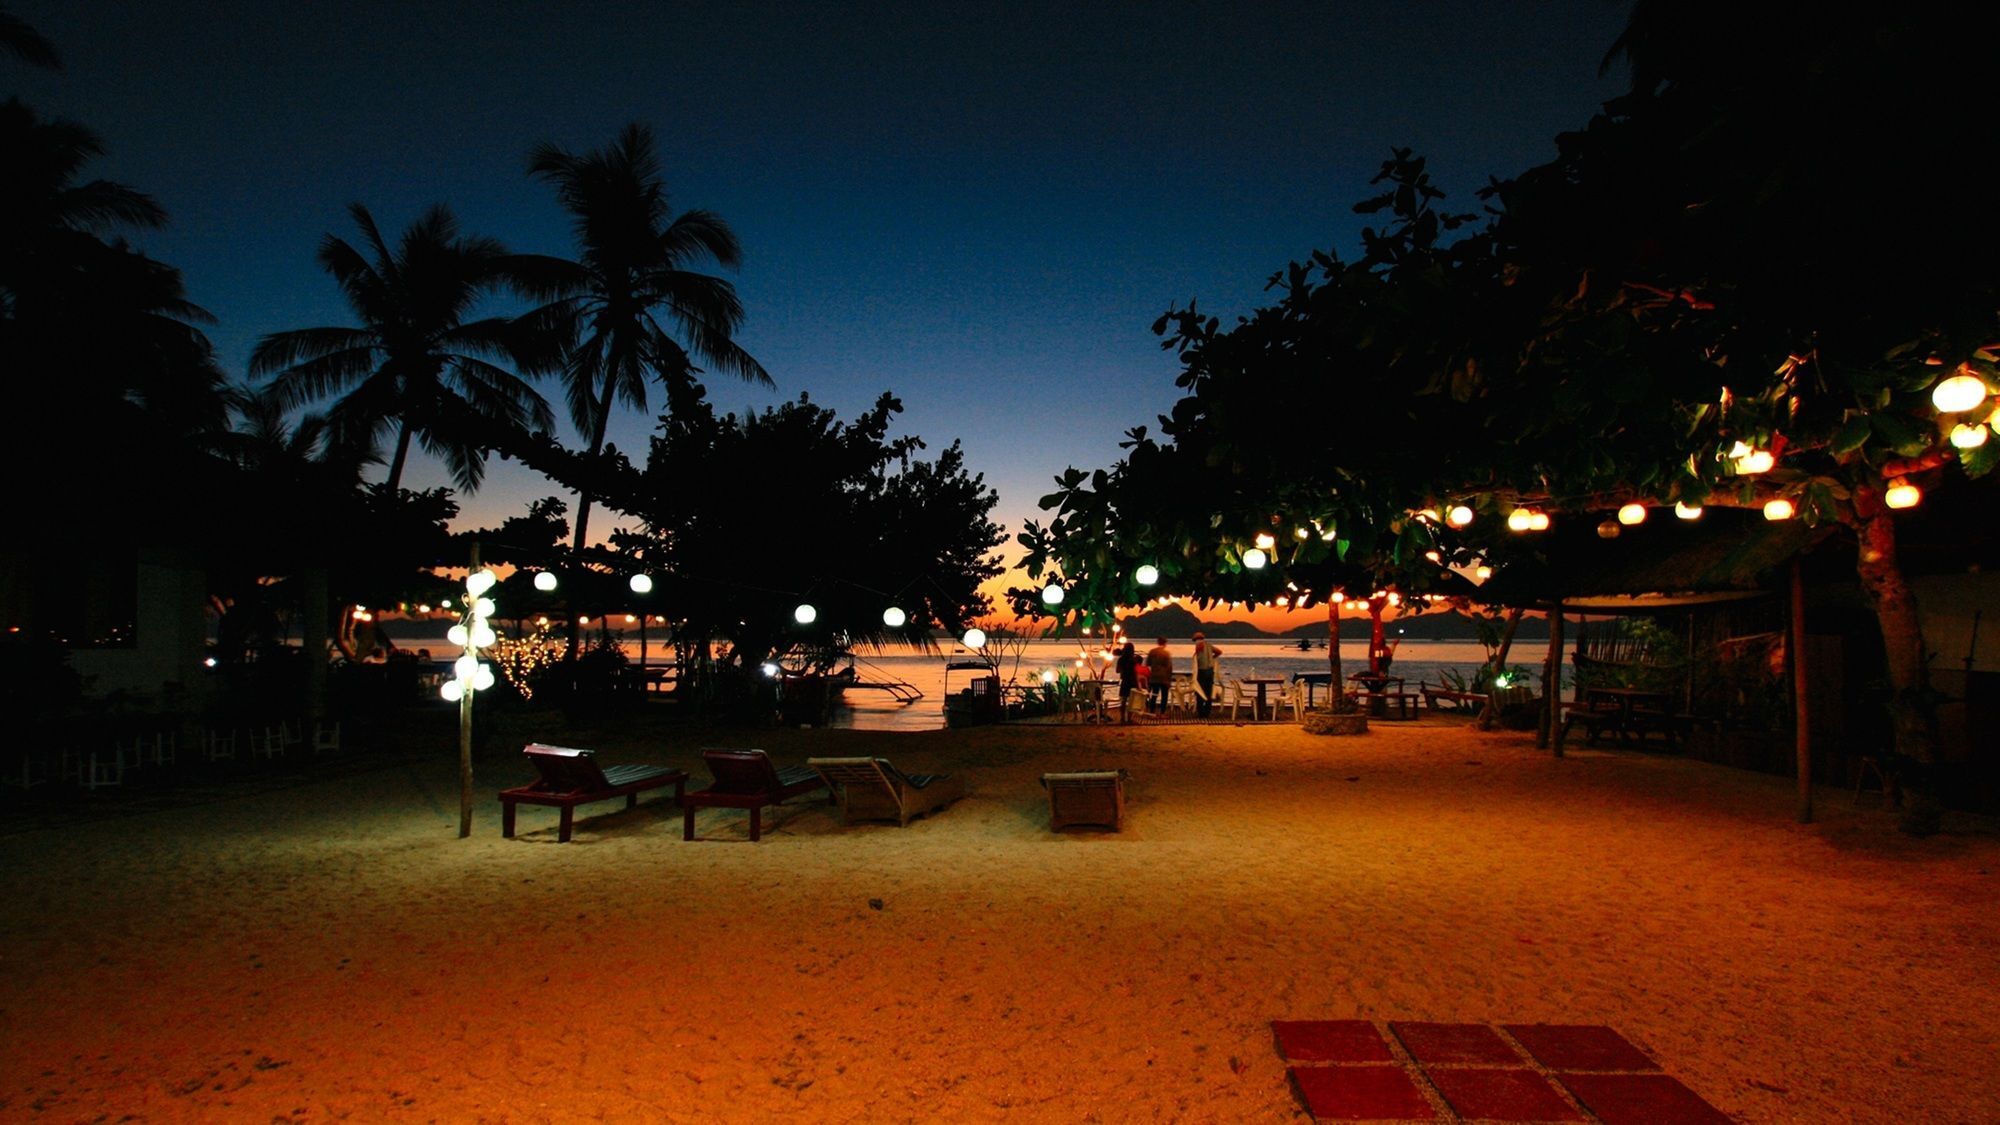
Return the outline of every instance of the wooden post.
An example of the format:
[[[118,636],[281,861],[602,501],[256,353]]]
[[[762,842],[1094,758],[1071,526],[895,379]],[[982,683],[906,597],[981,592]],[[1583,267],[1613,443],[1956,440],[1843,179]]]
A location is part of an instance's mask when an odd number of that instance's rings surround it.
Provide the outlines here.
[[[475,693],[468,687],[459,700],[459,743],[461,796],[459,838],[468,838],[471,832],[473,797],[472,740],[473,701]],[[471,544],[468,574],[476,573],[480,567],[478,543]],[[467,633],[471,630],[474,619],[473,608],[476,599],[467,599],[463,620]]]
[[[1560,681],[1562,670],[1563,626],[1564,619],[1562,606],[1559,600],[1549,614],[1549,642],[1544,664],[1543,677],[1544,710],[1537,741],[1537,748],[1553,748],[1555,757],[1563,757],[1562,748],[1558,739],[1561,720]]]
[[[1800,560],[1794,557],[1790,570],[1790,643],[1795,716],[1795,741],[1798,796],[1797,819],[1799,823],[1811,823],[1813,819],[1811,780],[1808,663],[1806,651],[1805,604]]]

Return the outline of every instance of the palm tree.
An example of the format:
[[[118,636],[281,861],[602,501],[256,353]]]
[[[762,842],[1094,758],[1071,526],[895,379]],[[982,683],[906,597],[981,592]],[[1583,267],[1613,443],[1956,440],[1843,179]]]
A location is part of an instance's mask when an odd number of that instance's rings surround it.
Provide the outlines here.
[[[31,65],[50,70],[61,70],[60,57],[53,44],[18,16],[4,9],[0,9],[0,54],[10,55]]]
[[[274,376],[273,385],[287,408],[341,394],[327,416],[340,441],[371,440],[390,429],[396,434],[386,485],[391,495],[399,488],[413,438],[446,463],[460,489],[475,491],[484,475],[484,447],[451,426],[452,414],[467,409],[481,419],[546,430],[554,424],[548,405],[523,379],[492,361],[515,358],[517,333],[507,318],[464,319],[479,299],[504,281],[506,252],[496,240],[463,235],[447,207],[434,206],[410,226],[392,252],[366,207],[354,203],[349,211],[363,235],[367,255],[331,233],[320,244],[318,259],[339,284],[361,325],[299,329],[265,336],[252,353],[250,373]]]
[[[526,292],[548,302],[522,319],[534,335],[562,343],[560,357],[548,365],[560,368],[573,424],[588,438],[591,457],[601,454],[613,406],[620,401],[644,411],[649,374],[665,386],[670,410],[693,400],[699,389],[693,357],[753,383],[772,385],[767,371],[731,338],[744,313],[731,283],[690,268],[708,259],[728,268],[739,264],[742,250],[734,234],[719,216],[700,209],[673,215],[650,129],[634,122],[607,148],[579,155],[546,143],[531,152],[528,171],[552,184],[564,209],[570,213],[580,254],[578,262],[523,257],[514,264]],[[593,497],[580,492],[573,546],[583,547]]]

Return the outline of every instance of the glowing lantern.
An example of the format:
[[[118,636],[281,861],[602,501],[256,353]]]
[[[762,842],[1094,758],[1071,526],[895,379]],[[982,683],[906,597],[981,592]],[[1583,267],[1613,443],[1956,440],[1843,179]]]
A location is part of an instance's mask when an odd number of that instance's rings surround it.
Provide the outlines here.
[[[472,612],[475,619],[489,618],[495,614],[497,607],[492,599],[480,596],[473,605]]]
[[[1040,674],[1040,680],[1044,683],[1054,683],[1057,677],[1057,673],[1052,669],[1045,669]]]
[[[793,616],[796,623],[802,625],[811,625],[817,618],[817,609],[809,603],[803,603],[795,608]]]
[[[1461,528],[1470,524],[1474,518],[1473,510],[1469,506],[1463,505],[1455,505],[1448,509],[1445,519],[1448,524],[1453,527]]]
[[[1545,531],[1551,526],[1551,519],[1547,513],[1536,511],[1531,514],[1529,528],[1533,531]]]
[[[457,680],[447,680],[440,685],[439,693],[445,701],[457,703],[463,698],[465,688],[464,684]]]
[[[1256,547],[1244,552],[1242,560],[1245,568],[1253,570],[1260,569],[1266,565],[1268,560],[1264,551]]]
[[[1958,374],[1943,380],[1933,389],[1932,398],[1934,405],[1941,413],[1956,413],[1973,410],[1984,401],[1988,393],[1986,385],[1979,377],[1969,374]]]
[[[1763,507],[1763,513],[1765,518],[1770,521],[1782,521],[1792,519],[1796,513],[1795,505],[1788,499],[1780,497],[1766,502]]]
[[[768,678],[774,679],[778,677],[781,671],[781,666],[775,663],[767,661],[759,665],[760,671]]]
[[[495,575],[490,569],[482,569],[469,573],[465,581],[465,586],[468,593],[476,597],[485,593],[493,587],[497,580]]]
[[[1904,478],[1898,477],[1893,480],[1884,495],[1884,503],[1891,509],[1907,509],[1916,506],[1921,500],[1921,492],[1918,487],[1910,483]]]
[[[1429,562],[1436,563],[1441,562],[1441,553],[1435,550],[1426,552],[1425,557]]]
[[[1302,540],[1306,540],[1309,536],[1309,532],[1303,527],[1299,527],[1295,529],[1295,538]]]
[[[1644,522],[1648,515],[1646,507],[1638,503],[1629,503],[1624,505],[1618,510],[1617,517],[1618,522],[1626,526],[1635,526]]]
[[[587,615],[580,615],[577,620],[579,625],[587,626],[590,622],[590,617]]]
[[[632,576],[629,580],[628,584],[632,592],[643,595],[651,592],[654,586],[653,580],[648,574],[640,573]]]
[[[1493,572],[1490,566],[1482,564],[1475,568],[1475,577],[1480,580],[1486,580],[1491,578]]]
[[[1683,520],[1694,520],[1701,517],[1704,508],[1698,505],[1690,505],[1684,502],[1676,502],[1675,513],[1677,517]]]
[[[1259,533],[1255,538],[1255,546],[1266,551],[1272,550],[1275,546],[1275,537],[1268,533]]]
[[[1135,572],[1135,579],[1141,586],[1150,586],[1156,584],[1159,578],[1159,571],[1157,567],[1151,564],[1145,564],[1138,567]]]
[[[1337,605],[1347,600],[1344,592],[1336,591],[1332,596],[1331,601]]]
[[[538,573],[534,576],[533,585],[539,591],[547,592],[555,590],[558,585],[557,576],[552,572],[543,571]]]
[[[496,643],[497,637],[492,628],[483,621],[477,621],[471,631],[470,638],[473,648],[487,648]]]
[[[882,617],[884,625],[892,629],[903,627],[907,621],[907,614],[899,607],[892,606],[884,610]]]
[[[1400,594],[1392,591],[1387,596],[1387,604],[1393,607],[1401,604]]]
[[[468,629],[463,624],[454,624],[447,630],[447,641],[456,646],[463,647],[467,644],[469,637]]]
[[[967,630],[961,639],[963,646],[968,649],[975,650],[983,648],[987,643],[988,639],[983,630],[975,627]]]
[[[1950,441],[1953,446],[1960,449],[1972,449],[1983,445],[1988,437],[1988,429],[1984,423],[1974,423],[1972,424],[1959,424],[1950,432]]]
[[[495,674],[491,666],[482,663],[477,669],[471,686],[476,690],[481,691],[491,690],[495,684]]]
[[[1049,606],[1058,606],[1063,602],[1065,595],[1063,588],[1057,584],[1051,583],[1042,590],[1042,601]]]
[[[1508,514],[1507,525],[1510,530],[1520,532],[1529,530],[1532,525],[1534,513],[1525,508],[1518,507]]]
[[[454,672],[457,679],[463,681],[472,680],[476,675],[480,665],[476,657],[468,653],[463,655],[454,662]]]
[[[1621,533],[1621,527],[1617,522],[1611,519],[1606,519],[1598,525],[1596,531],[1600,538],[1607,539],[1616,539]]]
[[[432,607],[427,604],[420,604],[417,611],[421,614],[428,614],[432,612]]]

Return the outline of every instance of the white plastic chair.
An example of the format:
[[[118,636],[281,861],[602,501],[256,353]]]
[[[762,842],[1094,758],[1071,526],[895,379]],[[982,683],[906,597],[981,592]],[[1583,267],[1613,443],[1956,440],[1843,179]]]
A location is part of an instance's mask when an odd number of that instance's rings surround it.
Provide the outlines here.
[[[315,755],[323,753],[337,753],[340,749],[340,723],[337,721],[330,725],[315,722],[313,730],[311,750]]]
[[[154,734],[150,748],[150,757],[153,765],[162,766],[175,762],[177,755],[177,733],[170,731],[164,731]]]
[[[237,734],[233,729],[226,731],[209,729],[204,732],[204,749],[207,760],[211,762],[227,759],[233,760],[236,756]]]
[[[1230,718],[1235,721],[1240,708],[1247,707],[1251,712],[1251,718],[1255,720],[1261,717],[1258,711],[1255,696],[1247,693],[1240,680],[1232,678],[1226,682],[1225,692],[1230,710]]]

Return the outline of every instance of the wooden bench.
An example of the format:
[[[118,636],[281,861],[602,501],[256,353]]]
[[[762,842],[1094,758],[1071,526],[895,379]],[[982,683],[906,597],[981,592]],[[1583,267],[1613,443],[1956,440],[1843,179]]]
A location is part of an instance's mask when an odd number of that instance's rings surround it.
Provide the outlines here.
[[[749,838],[753,843],[761,838],[761,810],[765,807],[780,804],[791,797],[829,787],[820,773],[807,765],[779,770],[762,749],[703,749],[703,757],[714,778],[709,787],[684,796],[684,840],[695,840],[695,813],[699,808],[715,807],[747,809],[750,813]],[[836,796],[829,790],[829,804]]]
[[[1395,690],[1391,691],[1353,693],[1355,699],[1372,716],[1388,719],[1411,720],[1416,719],[1421,695],[1417,692]],[[1389,713],[1393,707],[1394,714]]]
[[[1041,783],[1049,794],[1051,813],[1051,830],[1057,830],[1075,824],[1102,825],[1116,831],[1121,828],[1124,809],[1124,784],[1129,775],[1125,769],[1112,770],[1048,773],[1042,774]]]
[[[560,808],[559,843],[572,839],[574,810],[576,806],[624,796],[627,809],[634,807],[640,792],[673,785],[676,803],[683,801],[687,772],[681,769],[636,764],[619,765],[604,769],[595,762],[593,751],[530,743],[523,752],[541,776],[531,784],[500,791],[499,797],[503,805],[503,838],[513,838],[516,826],[516,806],[521,803]]]
[[[1461,705],[1468,704],[1483,706],[1488,698],[1488,693],[1429,686],[1420,683],[1420,690],[1426,704],[1434,711],[1441,709],[1440,701],[1452,703],[1454,710],[1462,709]]]

